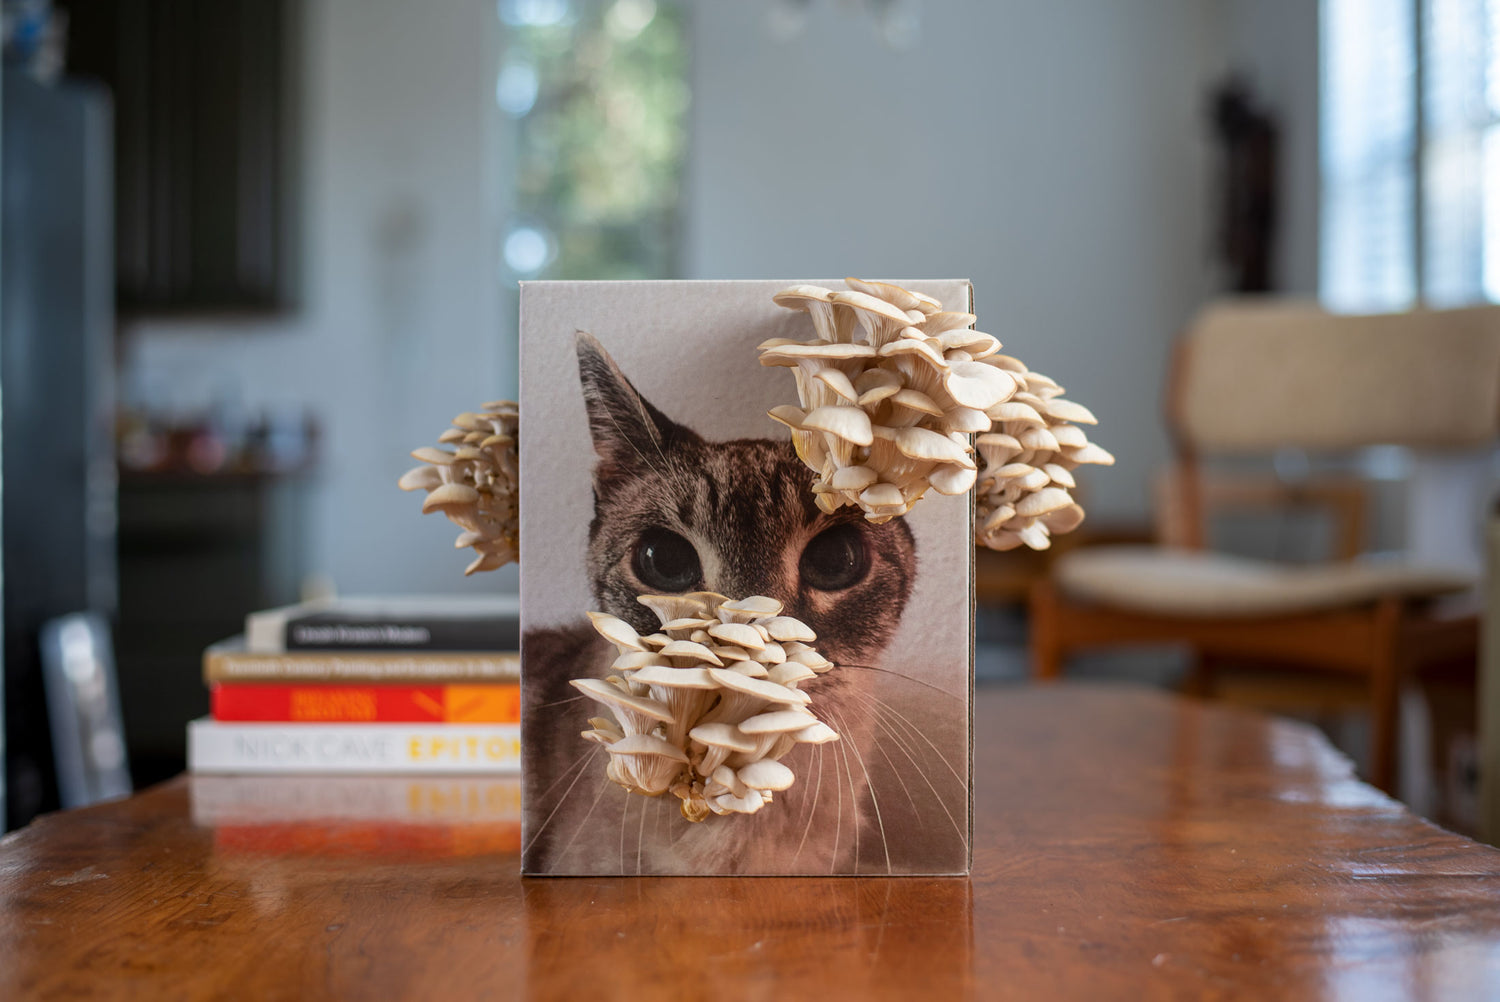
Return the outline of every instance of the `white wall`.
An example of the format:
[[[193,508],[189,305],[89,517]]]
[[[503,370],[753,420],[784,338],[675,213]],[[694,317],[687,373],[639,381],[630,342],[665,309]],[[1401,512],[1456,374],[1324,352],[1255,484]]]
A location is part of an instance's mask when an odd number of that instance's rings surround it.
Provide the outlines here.
[[[849,5],[817,0],[803,36],[773,41],[759,3],[695,0],[691,158],[686,185],[684,277],[956,276],[974,279],[981,325],[1101,415],[1097,438],[1120,458],[1114,470],[1088,472],[1090,506],[1097,520],[1144,518],[1149,474],[1166,456],[1159,406],[1169,341],[1213,286],[1208,260],[1210,177],[1204,95],[1234,49],[1276,81],[1285,26],[1298,24],[1299,0],[1273,0],[1290,20],[1256,11],[1261,0],[992,0],[925,0],[923,40],[908,52],[890,52]],[[419,499],[393,488],[410,448],[430,441],[458,408],[515,391],[512,302],[497,265],[506,158],[492,98],[499,28],[490,0],[307,0],[304,64],[306,309],[281,323],[159,322],[137,327],[125,340],[127,374],[150,372],[183,409],[208,403],[218,386],[237,382],[248,405],[311,402],[320,413],[326,436],[310,526],[309,564],[346,592],[485,590],[515,586],[512,572],[464,581],[446,521],[418,515]],[[1290,272],[1305,274],[1309,244],[1297,237]],[[1315,213],[1293,205],[1288,212],[1315,227]]]
[[[1223,71],[1220,0],[995,0],[985,3],[926,0],[921,43],[904,53],[885,49],[848,5],[815,2],[805,34],[785,42],[770,37],[760,4],[701,0],[694,30],[693,150],[687,201],[688,277],[791,277],[834,273],[878,277],[972,277],[980,324],[1028,364],[1055,377],[1102,419],[1096,439],[1117,454],[1117,467],[1086,473],[1089,506],[1097,520],[1145,518],[1148,475],[1166,456],[1160,397],[1168,344],[1210,288],[1208,261],[1209,149],[1204,113],[1206,85]]]
[[[494,66],[498,28],[493,4],[480,0],[307,0],[303,43],[303,137],[304,309],[295,317],[275,322],[155,322],[134,327],[124,342],[126,386],[139,384],[146,373],[179,410],[205,407],[223,387],[237,386],[247,406],[310,404],[323,424],[322,458],[312,496],[307,565],[347,593],[491,590],[514,582],[514,574],[463,580],[464,555],[450,548],[457,530],[440,517],[420,515],[420,496],[397,491],[394,481],[411,465],[408,450],[431,442],[455,413],[514,390],[514,355],[507,345],[498,264]]]

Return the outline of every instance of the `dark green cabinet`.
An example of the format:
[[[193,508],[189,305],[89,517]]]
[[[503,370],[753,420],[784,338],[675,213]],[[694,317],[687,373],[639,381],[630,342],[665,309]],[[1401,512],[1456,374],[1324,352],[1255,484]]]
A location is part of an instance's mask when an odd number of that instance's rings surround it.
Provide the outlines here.
[[[119,309],[125,314],[283,311],[294,303],[292,155],[294,147],[295,75],[290,57],[295,0],[70,0],[69,72],[99,78],[112,89],[116,108],[116,272]]]

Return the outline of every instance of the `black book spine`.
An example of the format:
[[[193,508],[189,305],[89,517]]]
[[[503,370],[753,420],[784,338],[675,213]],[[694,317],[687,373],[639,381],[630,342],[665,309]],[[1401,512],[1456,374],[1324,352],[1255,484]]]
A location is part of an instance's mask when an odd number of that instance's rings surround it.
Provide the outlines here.
[[[286,650],[402,651],[407,650],[445,651],[515,651],[519,649],[519,627],[515,619],[498,617],[488,618],[420,617],[374,620],[323,613],[288,619],[284,629],[283,643]]]

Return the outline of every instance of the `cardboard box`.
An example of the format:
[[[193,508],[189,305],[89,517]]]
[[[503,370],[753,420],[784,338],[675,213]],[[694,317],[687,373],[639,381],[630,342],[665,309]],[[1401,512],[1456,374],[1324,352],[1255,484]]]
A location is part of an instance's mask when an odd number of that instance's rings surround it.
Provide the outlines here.
[[[792,281],[532,283],[521,288],[521,552],[524,800],[523,869],[526,874],[965,874],[969,868],[973,588],[972,496],[928,495],[906,517],[875,527],[851,507],[826,516],[813,507],[810,471],[796,459],[786,429],[765,416],[770,407],[798,401],[791,371],[760,366],[755,346],[771,337],[814,338],[810,318],[771,302]],[[796,746],[783,760],[796,780],[757,812],[686,820],[677,797],[631,794],[605,777],[608,754],[579,735],[607,710],[568,685],[571,678],[605,678],[617,653],[588,624],[589,610],[640,619],[636,594],[694,590],[770,595],[819,632],[815,646],[838,666],[802,684],[812,712],[842,735],[835,743]],[[972,304],[967,280],[900,282],[962,311]]]

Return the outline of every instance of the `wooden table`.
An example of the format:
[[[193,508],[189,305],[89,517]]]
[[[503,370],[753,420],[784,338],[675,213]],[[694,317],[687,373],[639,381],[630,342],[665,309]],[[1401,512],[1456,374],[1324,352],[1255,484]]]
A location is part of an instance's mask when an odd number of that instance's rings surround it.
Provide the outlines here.
[[[50,816],[0,841],[0,998],[507,998],[1168,998],[1500,998],[1500,853],[1431,826],[1351,776],[1349,764],[1306,726],[1134,689],[1061,687],[981,690],[976,704],[976,847],[972,878],[751,878],[519,879],[514,850],[484,838],[413,838],[399,826],[341,828],[338,820],[230,828],[192,822],[192,781],[179,779],[117,804]]]

